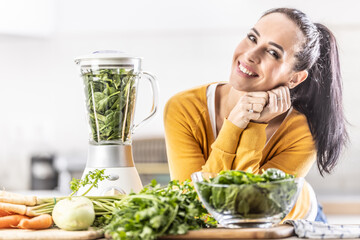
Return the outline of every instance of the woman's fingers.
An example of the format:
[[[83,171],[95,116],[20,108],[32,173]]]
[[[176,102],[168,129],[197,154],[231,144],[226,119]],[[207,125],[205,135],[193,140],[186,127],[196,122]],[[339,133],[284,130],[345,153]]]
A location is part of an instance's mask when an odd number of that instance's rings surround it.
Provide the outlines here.
[[[252,104],[251,105],[251,106],[249,110],[252,109],[253,112],[255,112],[259,113],[263,110],[264,106],[264,104],[254,103]]]
[[[248,104],[248,110],[251,112],[261,112],[267,103],[268,101],[268,93],[264,92],[250,92],[243,96],[243,97],[241,101],[243,102],[247,102]]]
[[[287,86],[285,87],[284,88],[286,99],[287,106],[289,109],[291,105],[291,101],[290,90]]]
[[[251,103],[257,103],[265,105],[268,103],[268,93],[266,92],[250,92],[245,95],[250,98],[248,99],[254,102]]]
[[[277,94],[273,93],[275,92],[270,91],[269,93],[268,91],[269,98],[269,102],[268,107],[270,110],[277,111],[278,109],[278,98]]]
[[[256,104],[254,103],[259,104],[266,105],[267,101],[267,99],[260,97],[254,97],[246,95],[245,96],[244,95],[240,101],[244,103],[245,103]]]
[[[291,104],[289,88],[285,86],[281,86],[268,92],[276,95],[276,100],[277,100],[276,104],[277,106],[276,111],[283,112],[290,108]]]
[[[267,92],[268,96],[268,102],[267,104],[261,113],[261,115],[257,120],[257,122],[260,122],[267,123],[276,117],[288,110],[291,106],[289,89],[286,87],[282,86],[271,90]]]
[[[268,93],[264,92],[249,92],[240,98],[236,105],[229,114],[228,119],[236,125],[242,128],[246,127],[249,121],[259,119],[261,113],[266,105],[268,101]]]
[[[259,113],[263,110],[264,106],[263,104],[255,103],[249,103],[245,105],[243,106],[245,106],[245,110],[249,112],[250,113]]]
[[[255,120],[259,119],[261,114],[259,113],[261,112],[254,112],[249,114],[249,120],[248,118],[249,122],[251,120]]]

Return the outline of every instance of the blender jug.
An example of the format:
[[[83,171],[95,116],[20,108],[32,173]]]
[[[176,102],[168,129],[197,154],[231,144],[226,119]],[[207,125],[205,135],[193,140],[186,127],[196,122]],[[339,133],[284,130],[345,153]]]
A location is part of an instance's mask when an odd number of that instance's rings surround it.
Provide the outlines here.
[[[97,169],[105,169],[105,175],[110,175],[109,178],[99,183],[98,188],[90,191],[89,195],[104,195],[116,193],[130,193],[130,191],[139,192],[142,188],[141,181],[134,164],[131,146],[131,137],[135,129],[154,116],[157,110],[158,98],[158,88],[156,78],[149,73],[142,71],[141,66],[142,59],[138,57],[134,57],[124,53],[115,51],[100,51],[75,59],[75,62],[80,65],[81,75],[84,85],[87,115],[90,130],[88,158],[86,168],[84,172],[83,177],[90,171]],[[134,124],[134,115],[136,103],[138,82],[143,79],[148,80],[151,84],[153,96],[153,106],[148,116],[138,124]],[[79,193],[85,190],[80,189]]]

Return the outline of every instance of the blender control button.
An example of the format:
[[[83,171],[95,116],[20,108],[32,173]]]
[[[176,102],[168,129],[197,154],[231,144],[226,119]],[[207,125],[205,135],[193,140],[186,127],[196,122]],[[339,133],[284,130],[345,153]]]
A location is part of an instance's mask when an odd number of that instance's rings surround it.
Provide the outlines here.
[[[126,192],[124,190],[115,188],[111,188],[107,190],[103,193],[103,196],[113,196],[121,194],[126,194]]]
[[[111,174],[108,179],[108,180],[113,181],[118,180],[119,179],[119,175],[115,174]]]

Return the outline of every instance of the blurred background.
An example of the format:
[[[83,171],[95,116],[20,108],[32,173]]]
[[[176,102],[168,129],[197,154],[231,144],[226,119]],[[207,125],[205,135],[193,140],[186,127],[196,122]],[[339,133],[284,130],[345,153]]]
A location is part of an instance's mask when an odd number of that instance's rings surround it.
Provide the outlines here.
[[[153,178],[165,184],[169,179],[165,148],[162,116],[165,103],[171,96],[180,91],[210,82],[228,80],[233,52],[238,42],[242,39],[265,10],[276,7],[291,7],[298,8],[308,14],[313,21],[324,23],[335,33],[339,46],[343,77],[345,114],[349,122],[348,129],[351,141],[334,173],[322,179],[315,165],[307,177],[327,209],[333,208],[332,202],[346,202],[342,207],[350,206],[357,208],[360,201],[360,182],[357,178],[360,173],[360,121],[358,108],[360,83],[359,79],[360,71],[358,59],[360,52],[360,3],[356,0],[331,1],[327,0],[308,1],[294,0],[184,0],[180,1],[158,0],[134,0],[130,1],[114,0],[31,0],[0,0],[0,7],[0,153],[0,187],[9,190],[19,191],[44,189],[68,192],[68,179],[80,176],[85,165],[88,145],[88,128],[85,110],[83,87],[74,58],[98,50],[121,50],[144,58],[143,69],[157,75],[160,89],[160,104],[157,116],[134,134],[134,157],[144,185]],[[150,110],[151,94],[146,83],[140,83],[135,120],[140,121]]]

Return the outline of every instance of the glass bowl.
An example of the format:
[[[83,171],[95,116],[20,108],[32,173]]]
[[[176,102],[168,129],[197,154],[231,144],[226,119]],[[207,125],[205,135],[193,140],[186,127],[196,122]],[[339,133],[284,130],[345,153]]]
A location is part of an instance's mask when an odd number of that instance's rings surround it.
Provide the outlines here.
[[[240,228],[259,227],[264,228],[271,227],[279,223],[291,210],[294,206],[303,185],[304,179],[298,178],[250,184],[219,184],[209,183],[208,180],[217,176],[217,173],[195,172],[191,176],[193,182],[200,199],[208,211],[217,221],[222,226],[228,228]]]

